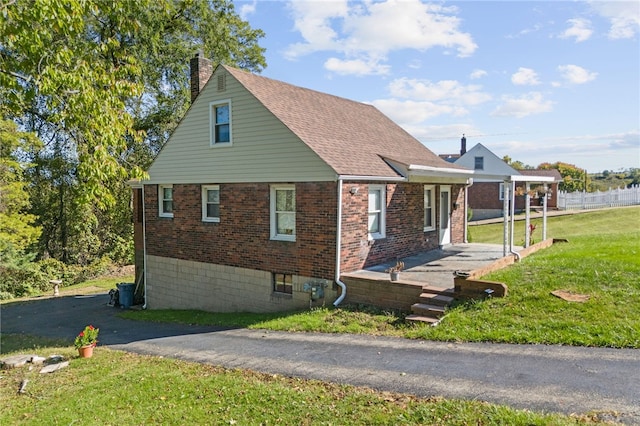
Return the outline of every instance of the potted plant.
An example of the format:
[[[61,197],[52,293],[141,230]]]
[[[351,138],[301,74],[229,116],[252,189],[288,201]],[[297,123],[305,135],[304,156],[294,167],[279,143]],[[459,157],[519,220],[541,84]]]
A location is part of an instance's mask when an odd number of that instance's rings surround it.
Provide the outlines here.
[[[93,325],[87,325],[76,337],[74,343],[79,352],[79,356],[87,358],[91,357],[93,353],[93,348],[97,345],[98,339],[99,329],[92,326]]]
[[[397,281],[399,278],[399,274],[404,268],[404,262],[397,260],[396,265],[387,269],[388,270],[385,271],[390,273],[390,280],[393,281]]]

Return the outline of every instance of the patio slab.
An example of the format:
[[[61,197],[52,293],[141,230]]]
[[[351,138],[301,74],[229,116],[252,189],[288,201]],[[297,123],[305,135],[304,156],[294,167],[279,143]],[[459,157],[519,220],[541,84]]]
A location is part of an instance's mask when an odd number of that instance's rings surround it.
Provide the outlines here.
[[[446,246],[441,249],[432,250],[412,256],[399,259],[405,263],[405,268],[401,273],[401,280],[428,284],[435,287],[448,288],[453,287],[453,278],[456,271],[467,273],[487,266],[503,258],[503,246],[499,244],[483,244],[467,243]],[[384,271],[396,264],[392,261],[355,272],[351,274],[374,279],[388,278],[388,273]]]

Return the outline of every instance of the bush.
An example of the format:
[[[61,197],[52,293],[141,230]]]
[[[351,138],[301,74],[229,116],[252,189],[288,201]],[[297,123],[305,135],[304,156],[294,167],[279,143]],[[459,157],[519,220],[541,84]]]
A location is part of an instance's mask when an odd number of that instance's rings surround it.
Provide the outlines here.
[[[16,297],[20,297],[27,296],[47,290],[49,287],[48,279],[35,264],[29,264],[22,266],[0,266],[0,293],[8,293]]]

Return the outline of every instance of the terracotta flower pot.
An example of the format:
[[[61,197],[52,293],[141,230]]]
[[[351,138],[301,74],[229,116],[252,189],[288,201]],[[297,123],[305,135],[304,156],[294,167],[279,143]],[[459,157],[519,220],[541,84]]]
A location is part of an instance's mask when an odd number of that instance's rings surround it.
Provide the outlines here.
[[[94,345],[89,345],[78,348],[80,358],[88,358],[92,357],[93,353]]]

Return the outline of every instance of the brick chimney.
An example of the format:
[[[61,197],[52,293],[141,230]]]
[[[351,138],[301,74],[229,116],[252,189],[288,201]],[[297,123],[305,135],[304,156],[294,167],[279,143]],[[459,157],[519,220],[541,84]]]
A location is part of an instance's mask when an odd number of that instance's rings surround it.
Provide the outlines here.
[[[461,139],[461,143],[460,156],[462,156],[467,152],[466,147],[466,138],[464,134],[463,135]]]
[[[192,104],[211,76],[213,72],[213,66],[211,61],[205,58],[203,52],[199,52],[190,60],[191,100]]]

